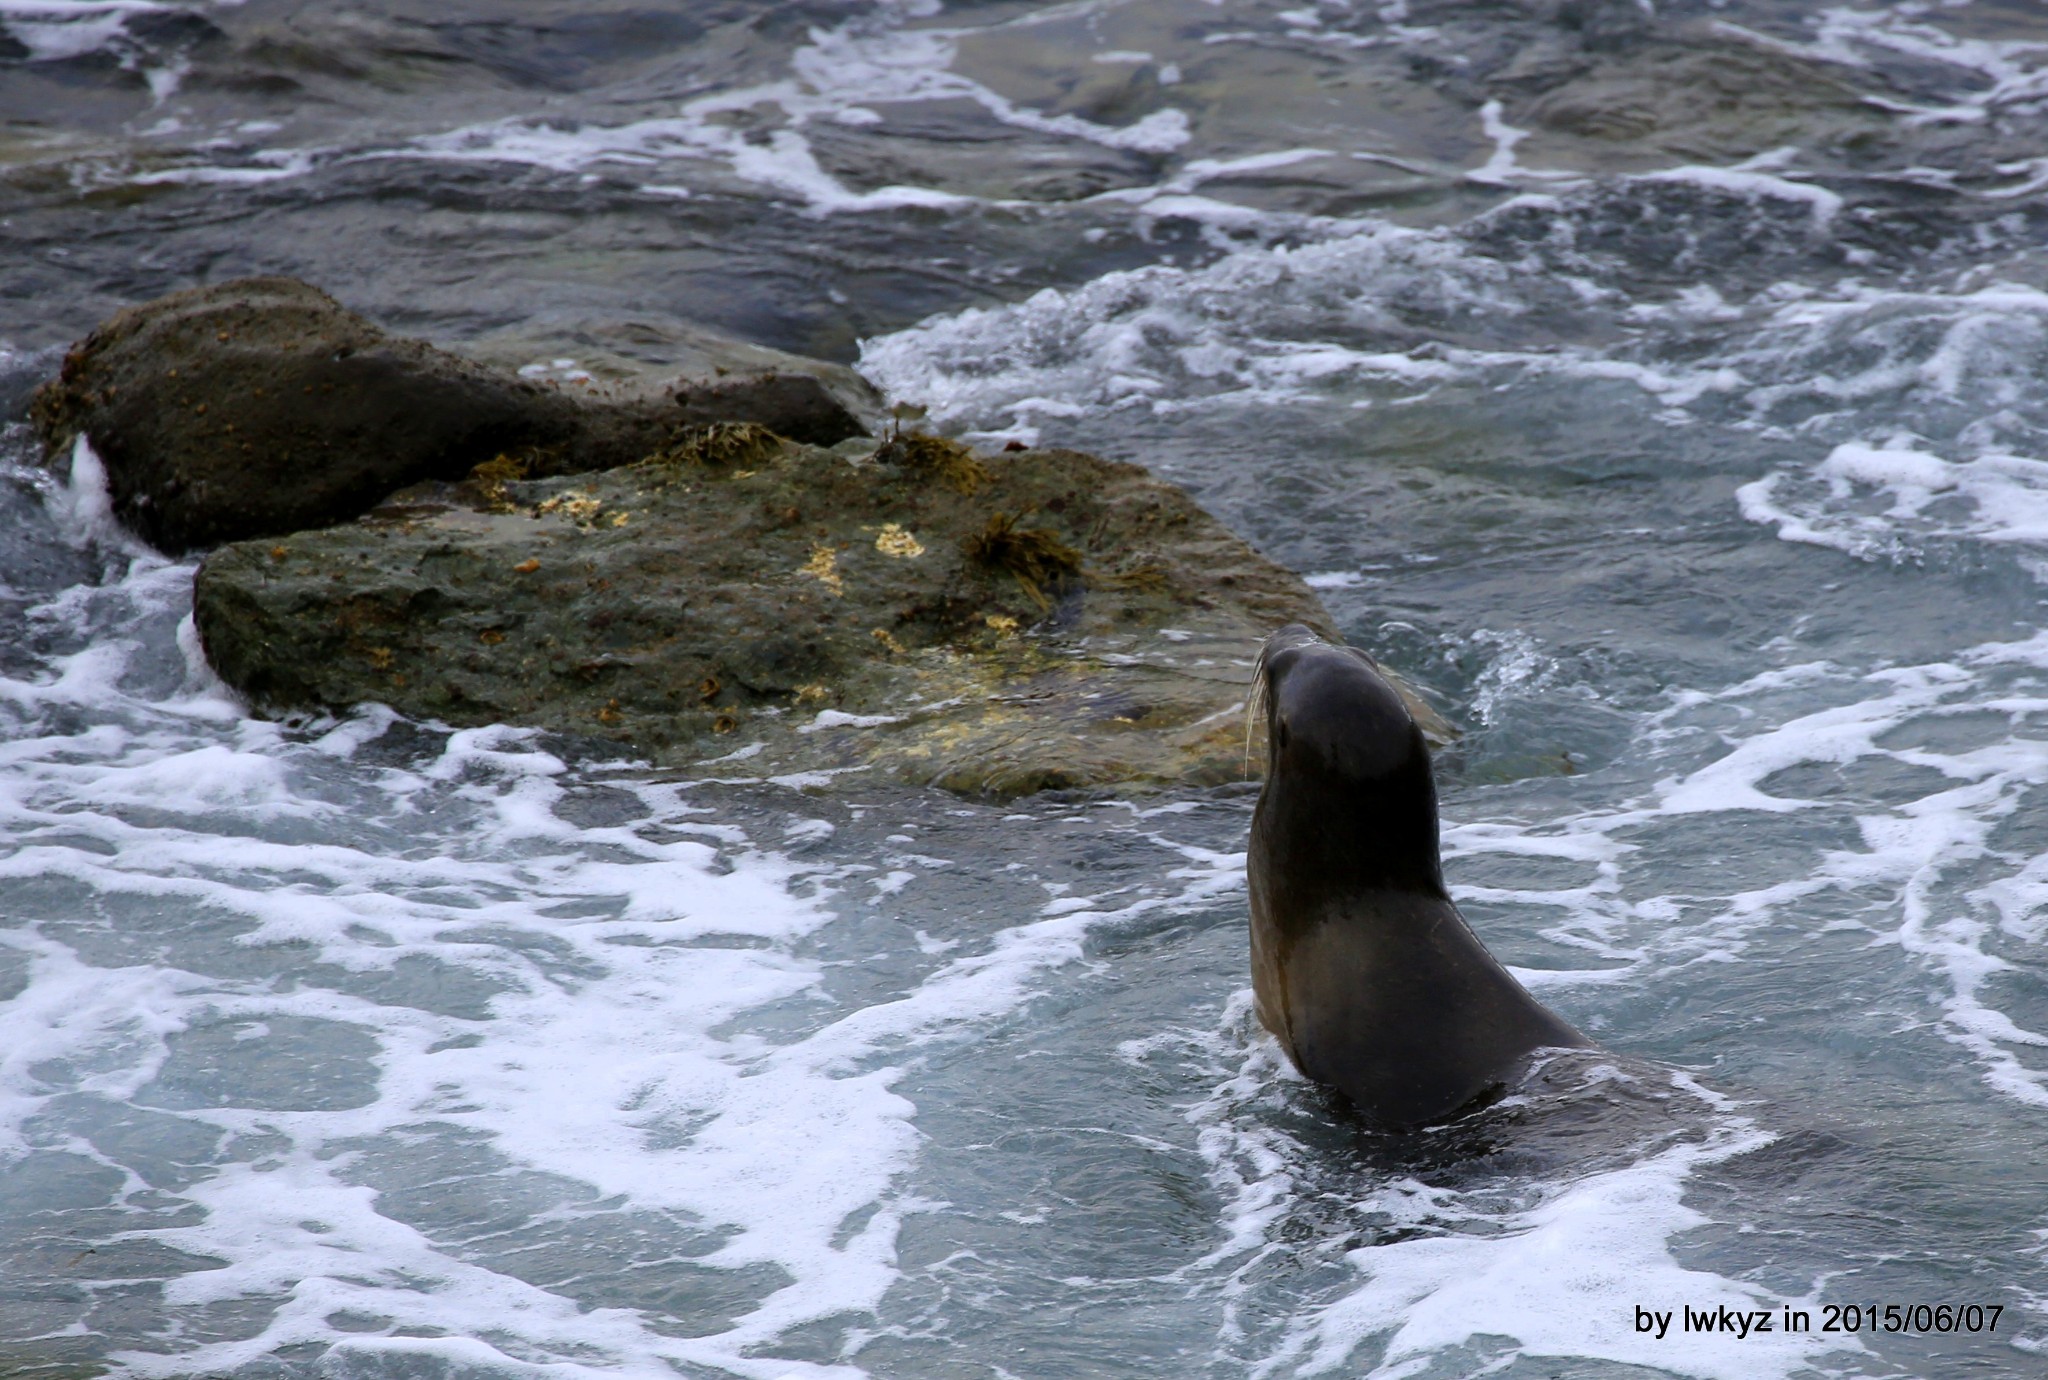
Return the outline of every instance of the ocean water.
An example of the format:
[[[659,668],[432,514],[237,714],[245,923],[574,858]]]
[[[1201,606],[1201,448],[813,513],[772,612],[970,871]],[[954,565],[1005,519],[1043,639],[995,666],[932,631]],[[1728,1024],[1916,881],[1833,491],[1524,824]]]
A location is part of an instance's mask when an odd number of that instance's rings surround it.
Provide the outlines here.
[[[0,0],[0,1375],[371,1380],[629,1377],[1573,1377],[2038,1376],[2048,1361],[2048,122],[2048,20],[2032,3],[1403,0],[811,0],[601,5]],[[124,302],[257,270],[298,273],[391,325],[459,345],[543,338],[542,372],[658,355],[678,321],[849,362],[956,436],[1075,445],[1147,464],[1311,581],[1348,637],[1409,674],[1464,731],[1438,761],[1448,880],[1471,922],[1535,992],[1613,1052],[1562,1112],[1536,1094],[1477,1126],[1377,1137],[1290,1071],[1250,1014],[1242,850],[1256,787],[989,803],[858,780],[748,779],[741,759],[665,774],[517,727],[457,731],[380,709],[282,723],[253,715],[209,674],[188,618],[191,573],[116,529],[90,447],[42,467],[20,416],[59,348]]]

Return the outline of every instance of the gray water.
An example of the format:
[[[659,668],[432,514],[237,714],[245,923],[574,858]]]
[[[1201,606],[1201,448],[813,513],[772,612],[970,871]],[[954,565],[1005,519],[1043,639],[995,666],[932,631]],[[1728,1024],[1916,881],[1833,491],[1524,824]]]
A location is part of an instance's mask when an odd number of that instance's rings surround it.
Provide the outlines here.
[[[1076,4],[302,5],[0,0],[0,410],[13,417],[60,348],[123,303],[251,271],[297,273],[384,322],[560,378],[678,357],[683,322],[851,363],[955,435],[1076,445],[1147,464],[1316,585],[1347,636],[1410,675],[1464,731],[1439,761],[1448,879],[1473,925],[1545,1000],[1616,1053],[1602,1094],[1405,1140],[1371,1135],[1289,1070],[1250,1015],[1241,852],[1255,788],[993,804],[855,782],[826,794],[713,766],[672,780],[521,729],[450,730],[367,707],[342,720],[258,720],[207,674],[188,621],[190,573],[112,529],[90,476],[41,472],[18,423],[0,446],[0,1374],[198,1377],[1712,1377],[2033,1375],[2048,1348],[2048,996],[2040,954],[2048,908],[2048,404],[2048,23],[2031,4],[1079,0]],[[1769,1334],[1690,1330],[1684,1309],[1767,1314]]]

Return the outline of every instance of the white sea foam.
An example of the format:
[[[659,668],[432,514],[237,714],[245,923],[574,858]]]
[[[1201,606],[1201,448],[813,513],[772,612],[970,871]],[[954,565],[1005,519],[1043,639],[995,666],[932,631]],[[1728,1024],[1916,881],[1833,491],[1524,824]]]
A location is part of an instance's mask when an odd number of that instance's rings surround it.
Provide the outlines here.
[[[1843,205],[1841,196],[1823,187],[1774,174],[1766,169],[1784,161],[1767,154],[1730,168],[1689,165],[1642,175],[1632,180],[1648,183],[1684,183],[1729,193],[1751,200],[1773,199],[1799,202],[1810,206],[1816,228],[1825,228],[1834,218]]]
[[[1572,171],[1532,169],[1520,165],[1515,148],[1528,137],[1529,131],[1508,125],[1502,117],[1502,103],[1496,99],[1485,103],[1479,112],[1484,133],[1495,146],[1486,163],[1466,174],[1469,180],[1485,184],[1511,186],[1532,183],[1566,186],[1582,185],[1587,179]]]
[[[812,28],[791,55],[787,77],[715,91],[678,103],[672,112],[615,124],[562,118],[555,110],[463,126],[389,146],[249,148],[240,140],[201,142],[172,166],[125,174],[134,183],[249,185],[297,178],[338,161],[400,158],[524,165],[573,174],[636,178],[651,197],[689,198],[724,176],[795,200],[816,214],[975,205],[977,197],[908,182],[856,191],[820,163],[809,132],[814,125],[873,126],[925,104],[971,104],[996,123],[1043,137],[1156,156],[1180,149],[1192,137],[1187,113],[1168,104],[1121,125],[1035,108],[953,70],[959,41],[1004,27],[942,27],[928,22],[940,9],[926,0],[881,0],[835,25]],[[150,0],[0,0],[0,22],[40,58],[113,50],[145,74],[160,104],[174,93],[189,63],[181,56],[151,61],[125,37],[129,15],[166,8]],[[1027,13],[1005,23],[1025,28],[1057,16]],[[184,128],[178,117],[166,117],[153,132],[169,136]],[[277,126],[246,121],[237,130],[245,137]]]
[[[103,50],[124,35],[126,22],[131,15],[162,11],[165,7],[150,0],[0,0],[0,26],[27,49],[30,61],[52,61],[73,58]]]
[[[1912,389],[1943,400],[1968,401],[1983,408],[2009,407],[2033,396],[2028,384],[2048,342],[2048,293],[2024,283],[1997,281],[1954,291],[1914,291],[1872,288],[1852,283],[1837,295],[1804,294],[1777,308],[1753,348],[1781,357],[1784,380],[1756,390],[1755,403],[1767,412],[1798,399],[1856,403]]]
[[[1214,1362],[1241,1362],[1252,1377],[1352,1374],[1398,1377],[1454,1357],[1472,1374],[1504,1368],[1518,1356],[1594,1358],[1708,1380],[1797,1374],[1823,1354],[1860,1350],[1855,1341],[1777,1330],[1767,1336],[1684,1335],[1674,1322],[1664,1337],[1639,1330],[1633,1307],[1778,1312],[1785,1300],[1751,1284],[1678,1263],[1673,1243],[1709,1220],[1682,1200],[1694,1171],[1759,1149],[1773,1138],[1719,1097],[1678,1076],[1672,1088],[1709,1122],[1702,1137],[1640,1156],[1629,1164],[1554,1181],[1460,1191],[1397,1176],[1360,1189],[1345,1215],[1392,1238],[1344,1253],[1352,1278],[1274,1327],[1257,1292],[1261,1276],[1302,1252],[1328,1256],[1327,1248],[1288,1224],[1306,1197],[1329,1204],[1345,1190],[1302,1182],[1317,1157],[1271,1119],[1271,1110],[1301,1082],[1270,1039],[1252,1032],[1250,993],[1240,991],[1226,1007],[1219,1031],[1128,1042],[1121,1053],[1139,1065],[1179,1044],[1179,1054],[1213,1070],[1214,1092],[1189,1110],[1209,1182],[1223,1202],[1218,1245],[1179,1274],[1218,1291],[1224,1303]]]
[[[25,994],[6,1005],[0,1053],[0,1155],[55,1155],[48,1121],[61,1099],[166,1107],[181,1123],[270,1148],[212,1165],[179,1193],[198,1220],[136,1224],[136,1238],[223,1262],[165,1283],[169,1312],[259,1304],[246,1335],[120,1356],[130,1375],[224,1373],[302,1344],[329,1348],[330,1366],[415,1360],[547,1376],[661,1376],[691,1366],[748,1377],[855,1377],[859,1366],[761,1358],[756,1353],[807,1322],[875,1311],[898,1275],[894,1251],[920,1146],[914,1105],[896,1092],[902,1053],[982,1029],[1030,997],[1045,974],[1077,961],[1092,930],[1210,903],[1241,885],[1242,856],[1182,845],[1142,827],[1171,861],[1163,890],[1112,899],[1080,896],[972,946],[919,944],[928,971],[899,994],[843,1007],[824,994],[825,965],[803,953],[833,921],[832,894],[872,869],[828,870],[753,844],[732,824],[700,819],[686,787],[625,783],[663,830],[570,823],[558,811],[579,780],[529,729],[457,730],[422,760],[375,760],[399,717],[379,708],[305,732],[253,720],[184,660],[191,567],[156,561],[105,587],[67,590],[38,615],[54,627],[99,619],[117,634],[52,659],[47,675],[1,680],[0,889],[17,901],[54,890],[83,897],[77,923],[15,919],[0,941],[27,966]],[[491,1246],[396,1213],[367,1169],[407,1147],[427,1157],[477,1145],[502,1175],[549,1184],[534,1221],[620,1220],[622,1233],[709,1232],[707,1243],[662,1257],[712,1272],[770,1272],[726,1320],[681,1329],[639,1306],[588,1307],[571,1277],[560,1287],[496,1260]],[[260,1067],[309,1030],[321,1041],[316,1063],[266,1092]],[[946,860],[926,859],[871,888],[874,901],[892,897]],[[830,823],[809,819],[787,832],[787,847],[831,836]],[[407,972],[448,974],[409,996],[386,985]],[[227,1040],[208,1073],[182,1051]],[[160,656],[170,657],[186,687],[161,694]]]
[[[1488,654],[1485,666],[1478,676],[1471,697],[1471,713],[1481,725],[1492,725],[1500,719],[1505,704],[1511,699],[1520,699],[1552,689],[1558,671],[1555,662],[1543,653],[1529,633],[1517,630],[1504,633],[1491,630],[1478,630],[1471,640]]]
[[[50,1091],[41,1072],[63,1061],[93,1072],[72,1088],[119,1101],[147,1093],[181,1036],[221,1022],[313,1021],[363,1033],[374,1053],[353,1106],[196,1105],[182,1115],[235,1133],[283,1138],[272,1160],[224,1167],[189,1190],[205,1221],[153,1235],[228,1264],[171,1282],[166,1301],[177,1309],[237,1298],[275,1299],[282,1307],[250,1338],[124,1361],[137,1374],[225,1370],[298,1342],[339,1340],[325,1318],[339,1307],[454,1334],[443,1338],[351,1337],[342,1349],[511,1365],[552,1374],[659,1374],[680,1361],[763,1375],[852,1373],[843,1368],[745,1361],[743,1350],[807,1318],[872,1305],[892,1277],[890,1185],[916,1154],[908,1104],[886,1092],[892,1073],[850,1067],[869,1047],[826,1028],[787,1050],[720,1028],[813,988],[819,971],[786,950],[830,918],[821,902],[792,893],[806,869],[738,843],[721,850],[693,838],[653,844],[627,828],[576,828],[555,817],[564,767],[517,731],[458,732],[426,766],[372,771],[383,813],[463,819],[380,847],[320,785],[394,722],[387,712],[297,747],[274,726],[221,718],[219,698],[141,704],[122,692],[135,647],[111,642],[73,654],[53,680],[5,683],[5,701],[34,716],[86,713],[99,722],[86,735],[10,736],[0,806],[12,844],[0,864],[6,886],[76,886],[105,905],[179,906],[229,922],[235,945],[256,953],[299,944],[346,973],[393,973],[409,961],[451,965],[494,988],[487,1009],[460,1014],[351,994],[347,983],[283,988],[148,962],[114,966],[36,928],[8,930],[6,942],[30,957],[29,996],[11,1005],[0,1077],[0,1131],[19,1154]],[[586,1313],[572,1300],[479,1266],[376,1210],[376,1196],[348,1179],[331,1146],[453,1130],[479,1133],[514,1164],[583,1183],[630,1211],[685,1215],[730,1234],[706,1265],[774,1264],[791,1279],[720,1332],[676,1340],[623,1308]],[[189,589],[189,566],[130,576],[146,611],[167,577]],[[691,1126],[687,1151],[661,1149],[665,1126]],[[767,948],[704,947],[695,940],[747,935]],[[848,1213],[880,1206],[867,1224],[840,1239]],[[672,815],[688,806],[656,789],[649,799]]]
[[[2048,540],[2048,421],[2039,408],[2035,379],[2048,360],[2048,295],[2028,284],[1998,279],[1989,265],[1945,289],[1898,290],[1851,283],[1834,292],[1783,292],[1719,366],[1753,382],[1726,391],[1741,400],[1753,425],[1793,435],[1812,460],[1774,468],[1738,488],[1737,499],[1744,517],[1773,527],[1784,540],[1830,547],[1867,560],[1912,561],[1982,543],[2026,551]]]
[[[810,733],[829,728],[842,727],[865,728],[883,726],[901,721],[901,716],[881,715],[858,715],[836,710],[823,710],[816,715],[812,723],[799,728],[799,733]]]
[[[252,150],[244,163],[228,166],[216,161],[197,165],[156,169],[131,175],[127,180],[138,185],[199,185],[250,186],[300,177],[313,170],[321,158],[321,151],[304,149]]]
[[[1815,911],[1829,896],[1851,903],[1856,924],[1918,966],[1938,985],[1928,996],[1944,1013],[1935,1030],[1972,1057],[1989,1089],[2029,1105],[2048,1106],[2048,1078],[2016,1052],[2048,1044],[2040,1013],[2020,1020],[1998,1004],[2009,999],[1995,984],[2014,964],[1996,951],[2004,936],[2031,943],[2048,900],[2043,869],[2029,851],[2003,850],[1992,841],[2001,824],[2048,797],[2048,748],[2037,736],[2048,702],[2035,687],[2048,666],[2048,648],[2039,637],[1970,648],[1954,660],[1857,673],[1826,662],[1786,667],[1714,693],[1685,695],[1645,726],[1645,745],[1685,766],[1644,797],[1530,828],[1498,825],[1447,827],[1447,857],[1487,853],[1579,859],[1592,868],[1581,887],[1457,888],[1460,898],[1556,907],[1562,919],[1546,933],[1632,965],[1637,976],[1704,957],[1739,961],[1753,931]],[[1766,818],[1786,818],[1785,834],[1798,837],[1797,813],[1851,810],[1858,847],[1811,847],[1810,861],[1797,875],[1731,891],[1685,924],[1676,923],[1684,897],[1626,899],[1633,869],[1654,864],[1624,840],[1642,826],[1710,812],[1745,815],[1750,840],[1770,838]],[[1847,769],[1863,764],[1925,771],[1930,780],[1902,797],[1801,799],[1768,786],[1782,772],[1815,767]],[[1975,716],[2011,725],[1976,747],[1894,746],[1898,735]],[[1731,707],[1746,715],[1741,732],[1697,728]],[[1834,707],[1785,712],[1788,705],[1811,705],[1817,696],[1838,699]]]
[[[1867,66],[1870,53],[1885,52],[1958,69],[1981,79],[1974,83],[1960,83],[1951,105],[1905,112],[1908,124],[1979,123],[1996,111],[2037,101],[2048,92],[2048,42],[1963,37],[1928,21],[1925,6],[1901,5],[1868,9],[1844,7],[1827,8],[1817,16],[1812,41],[1803,50],[1836,60]]]
[[[1744,517],[1775,526],[1782,539],[1832,547],[1858,557],[1895,558],[1920,554],[1930,538],[1961,539],[2035,547],[2048,546],[2048,463],[2027,457],[1992,453],[1964,462],[1947,462],[1919,450],[1846,443],[1830,452],[1813,472],[1828,483],[1825,490],[1802,484],[1797,476],[1778,471],[1742,487],[1737,493]],[[1871,513],[1852,501],[1874,489],[1892,500],[1882,512]],[[1942,497],[1957,500],[1942,514],[1929,513],[1930,505]]]
[[[1797,1374],[1826,1353],[1861,1350],[1857,1342],[1780,1329],[1739,1339],[1719,1333],[1661,1337],[1639,1330],[1626,1300],[1660,1300],[1677,1307],[1777,1313],[1783,1301],[1764,1290],[1678,1264],[1671,1253],[1672,1238],[1707,1221],[1681,1200],[1691,1170],[1758,1148],[1770,1138],[1733,1118],[1707,1144],[1677,1146],[1621,1169],[1589,1176],[1524,1209],[1502,1214],[1485,1234],[1444,1233],[1363,1248],[1348,1257],[1367,1282],[1325,1308],[1255,1373],[1271,1374],[1287,1363],[1295,1376],[1358,1372],[1346,1366],[1367,1339],[1383,1339],[1373,1376],[1406,1375],[1418,1361],[1486,1339],[1508,1338],[1487,1348],[1486,1369],[1502,1366],[1513,1356],[1590,1357],[1703,1380],[1736,1380]],[[1395,1184],[1382,1192],[1381,1210],[1398,1214],[1421,1187]]]
[[[66,486],[52,510],[58,530],[70,544],[78,548],[105,539],[114,529],[111,498],[104,466],[87,437],[80,433],[74,444]]]
[[[815,29],[792,57],[790,78],[719,92],[683,103],[676,114],[612,126],[581,124],[567,129],[551,121],[520,119],[457,130],[409,145],[407,155],[458,160],[525,163],[561,171],[647,167],[675,158],[716,161],[745,181],[795,197],[816,212],[873,211],[911,206],[942,207],[968,204],[973,198],[931,187],[898,184],[856,193],[821,166],[804,127],[815,121],[886,123],[891,109],[941,102],[969,102],[1003,125],[1045,136],[1146,153],[1167,153],[1185,144],[1190,136],[1186,113],[1171,107],[1155,110],[1124,126],[1109,125],[1070,114],[1050,114],[1022,105],[952,70],[958,41],[968,30],[905,26],[908,20],[929,14],[930,6],[894,0],[835,27]],[[777,128],[756,133],[733,122],[733,116],[765,109],[780,112]]]
[[[1230,243],[1215,261],[1195,268],[1163,266],[1109,273],[1075,289],[1047,289],[1016,305],[959,312],[862,343],[861,369],[887,392],[924,401],[942,422],[989,436],[1036,436],[1046,423],[1130,406],[1165,415],[1195,406],[1274,407],[1310,399],[1345,398],[1355,406],[1411,399],[1449,381],[1544,376],[1628,383],[1657,399],[1668,421],[1688,422],[1695,405],[1735,397],[1762,415],[1793,406],[1811,390],[1896,387],[1897,379],[1842,381],[1817,369],[1784,382],[1782,361],[1766,351],[1664,360],[1651,351],[1590,350],[1564,341],[1501,349],[1465,343],[1476,321],[1498,322],[1611,302],[1644,320],[1723,321],[1744,319],[1754,309],[1733,307],[1708,284],[1688,285],[1667,302],[1632,303],[1592,276],[1529,271],[1529,264],[1478,247],[1461,231],[1406,229],[1369,220],[1296,223],[1302,243]],[[1754,169],[1683,169],[1634,181],[1687,183],[1718,199],[1804,201],[1822,223],[1833,213],[1833,194],[1762,170],[1764,159]],[[1152,216],[1176,209],[1215,228],[1251,214],[1181,192],[1225,171],[1219,163],[1157,188],[1109,194]],[[1855,307],[1806,295],[1765,310],[1774,340],[1801,334],[1814,351]],[[1551,218],[1586,213],[1605,193],[1571,211],[1559,197],[1521,198],[1492,212],[1494,220],[1534,209]],[[1985,288],[1973,300],[1985,313],[2006,314],[2033,306],[2028,290]],[[1915,363],[1939,387],[1962,365],[1949,357]],[[1954,348],[1976,362],[1991,350],[1962,327]],[[1318,152],[1289,149],[1275,165]]]
[[[1924,507],[1934,494],[1955,489],[1958,483],[1954,468],[1935,456],[1909,448],[1883,448],[1852,442],[1836,446],[1818,468],[1819,474],[1845,482],[1867,484],[1892,490],[1899,498],[1893,512],[1907,516]]]
[[[1887,899],[1870,921],[1871,928],[1946,981],[1942,1033],[1970,1052],[1995,1091],[2038,1106],[2048,1106],[2048,1079],[2018,1059],[2011,1047],[2048,1044],[2048,1035],[2024,1028],[1990,1004],[1985,980],[2010,965],[1990,951],[1989,941],[2001,926],[2024,936],[2027,911],[2048,898],[2037,886],[2032,859],[1996,853],[1989,842],[1996,826],[2048,785],[2048,747],[2033,736],[2032,725],[2048,707],[2048,701],[2032,694],[2013,695],[1994,678],[1990,684],[1972,668],[2006,664],[2033,644],[1992,644],[1967,651],[1957,663],[1895,669],[1872,678],[1884,690],[1842,710],[1797,719],[1756,738],[1749,766],[1753,775],[1797,760],[1846,762],[1873,758],[1933,769],[1946,784],[1891,807],[1857,817],[1863,850],[1835,850],[1821,859],[1814,882],[1850,894],[1879,894]],[[1886,748],[1881,736],[1909,724],[1979,712],[2010,718],[2014,733],[1980,748],[1945,752],[1924,748]],[[1955,897],[1946,878],[1988,865],[2004,875]]]
[[[863,343],[860,368],[890,395],[919,398],[942,420],[989,431],[1088,409],[1135,405],[1172,407],[1203,396],[1282,400],[1335,376],[1425,383],[1460,376],[1466,364],[1451,351],[1360,348],[1356,343],[1412,314],[1434,318],[1468,312],[1520,314],[1525,308],[1504,265],[1465,252],[1455,239],[1375,224],[1322,242],[1239,250],[1200,270],[1155,267],[1108,274],[1070,292],[1048,289],[1015,306],[969,310]]]

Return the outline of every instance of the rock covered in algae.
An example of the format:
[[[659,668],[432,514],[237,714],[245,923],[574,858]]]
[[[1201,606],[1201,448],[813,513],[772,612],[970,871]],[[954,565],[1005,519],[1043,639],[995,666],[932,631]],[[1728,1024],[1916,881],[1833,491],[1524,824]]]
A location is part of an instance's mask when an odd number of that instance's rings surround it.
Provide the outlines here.
[[[754,425],[713,426],[638,464],[577,476],[526,479],[510,460],[483,466],[462,483],[417,485],[354,524],[218,548],[197,573],[194,616],[209,657],[224,678],[270,709],[338,708],[369,700],[456,725],[518,723],[611,740],[635,756],[716,776],[766,776],[870,768],[907,781],[1002,796],[1055,787],[1229,780],[1245,772],[1244,707],[1253,656],[1269,629],[1294,620],[1327,631],[1327,614],[1298,578],[1254,552],[1181,493],[1136,467],[1059,449],[980,458],[956,443],[922,436],[821,448],[784,440]]]
[[[82,432],[103,458],[116,515],[152,544],[174,553],[245,538],[281,534],[354,518],[400,486],[428,479],[458,479],[475,465],[509,451],[553,472],[604,468],[636,460],[688,427],[723,421],[756,421],[805,440],[828,444],[867,432],[852,410],[814,374],[765,371],[670,384],[658,391],[590,394],[552,388],[383,330],[304,282],[277,277],[238,280],[180,292],[119,312],[68,353],[59,376],[40,390],[31,410],[51,454],[62,454]]]

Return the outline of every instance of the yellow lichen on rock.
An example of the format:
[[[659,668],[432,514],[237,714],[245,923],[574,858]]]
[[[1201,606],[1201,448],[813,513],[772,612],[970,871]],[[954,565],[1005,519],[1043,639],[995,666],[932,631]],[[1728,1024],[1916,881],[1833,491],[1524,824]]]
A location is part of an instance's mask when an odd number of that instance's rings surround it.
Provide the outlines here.
[[[904,559],[920,557],[925,553],[925,547],[899,523],[892,522],[883,525],[875,540],[875,549],[885,555]]]
[[[819,544],[814,547],[809,560],[797,573],[816,579],[837,595],[844,595],[844,579],[838,572],[836,552],[830,545]]]
[[[580,490],[567,490],[535,506],[536,514],[545,516],[558,513],[581,526],[593,521],[602,506],[602,500]]]

